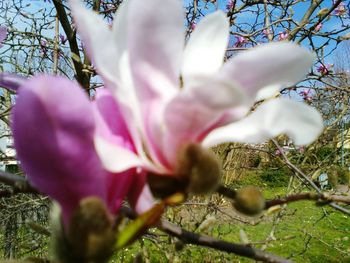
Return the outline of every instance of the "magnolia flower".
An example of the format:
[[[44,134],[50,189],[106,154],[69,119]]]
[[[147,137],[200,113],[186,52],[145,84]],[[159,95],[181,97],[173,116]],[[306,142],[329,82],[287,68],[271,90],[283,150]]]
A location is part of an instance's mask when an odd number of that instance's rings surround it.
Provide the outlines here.
[[[196,27],[196,22],[192,22],[190,25],[191,30],[193,31]]]
[[[345,15],[347,10],[346,9],[345,5],[342,1],[336,8],[334,11],[334,14],[337,16],[341,16]]]
[[[8,74],[0,74],[0,86],[19,90],[12,116],[12,127],[15,147],[19,161],[29,180],[38,190],[47,194],[61,204],[63,221],[67,226],[73,213],[82,199],[86,197],[97,196],[105,203],[112,215],[117,213],[123,199],[128,194],[137,211],[139,206],[148,208],[152,203],[147,204],[148,189],[145,185],[144,175],[139,173],[134,169],[129,169],[119,173],[112,173],[105,170],[95,150],[93,137],[97,134],[130,151],[134,151],[134,147],[122,118],[120,118],[118,106],[110,93],[106,90],[99,91],[94,102],[90,102],[83,90],[75,83],[65,78],[60,77],[42,76],[34,77],[28,80]],[[143,197],[139,200],[141,193]]]
[[[236,47],[242,47],[246,42],[247,44],[247,39],[244,37],[241,36],[237,37],[236,35],[236,41],[234,45]]]
[[[62,34],[59,34],[60,41],[63,46],[68,40],[67,37]]]
[[[278,40],[280,41],[287,40],[289,35],[287,32],[279,32],[278,35]]]
[[[266,30],[265,28],[262,32],[265,38],[266,37],[267,37],[272,33],[270,29],[268,27]]]
[[[231,10],[234,6],[234,2],[231,0],[229,0],[226,5],[227,10]]]
[[[41,56],[45,56],[47,53],[47,41],[45,39],[41,39],[40,44],[40,54]]]
[[[162,177],[177,177],[177,171],[182,169],[180,160],[185,150],[189,148],[195,152],[191,158],[198,160],[202,152],[194,150],[191,145],[197,145],[204,148],[224,142],[233,142],[260,143],[279,134],[287,134],[299,145],[311,143],[320,133],[322,128],[322,120],[319,113],[308,105],[283,98],[270,100],[264,103],[253,112],[248,113],[256,98],[273,94],[284,86],[293,84],[302,79],[312,64],[314,57],[312,53],[292,43],[275,43],[264,45],[242,52],[222,65],[229,37],[229,23],[223,11],[214,12],[201,20],[184,49],[184,39],[183,14],[180,0],[138,0],[128,1],[122,5],[116,15],[112,29],[95,13],[86,9],[78,0],[70,0],[72,12],[79,33],[98,72],[120,106],[120,114],[125,121],[135,147],[135,152],[96,135],[95,145],[104,166],[108,171],[119,172],[135,167],[150,174]]]
[[[322,64],[317,67],[317,71],[323,75],[325,75],[329,74],[329,73],[333,66],[332,64]]]
[[[311,89],[305,89],[299,93],[302,97],[304,101],[309,102],[313,101],[312,100],[312,98]]]
[[[1,26],[0,27],[0,49],[2,46],[2,42],[6,39],[7,35],[7,27]]]
[[[315,28],[316,33],[317,32],[321,30],[323,25],[322,23],[318,23],[316,27]]]

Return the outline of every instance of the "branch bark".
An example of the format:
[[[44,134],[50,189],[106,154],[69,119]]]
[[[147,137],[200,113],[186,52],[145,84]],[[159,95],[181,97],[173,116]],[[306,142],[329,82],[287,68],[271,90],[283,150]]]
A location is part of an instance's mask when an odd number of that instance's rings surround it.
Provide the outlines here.
[[[63,5],[61,0],[53,0],[54,5],[56,9],[57,15],[60,22],[69,42],[70,50],[75,56],[73,57],[72,55],[72,59],[76,75],[77,80],[87,92],[89,92],[88,91],[90,87],[90,78],[89,74],[88,74],[83,71],[84,67],[80,54],[79,49],[76,38],[76,32],[72,29],[71,24],[68,18],[64,5]],[[77,58],[79,58],[79,62]]]

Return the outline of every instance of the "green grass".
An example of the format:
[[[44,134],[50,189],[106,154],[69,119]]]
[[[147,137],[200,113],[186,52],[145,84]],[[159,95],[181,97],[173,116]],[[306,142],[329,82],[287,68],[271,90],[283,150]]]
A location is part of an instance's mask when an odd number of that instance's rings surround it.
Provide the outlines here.
[[[314,202],[307,201],[289,204],[287,208],[281,212],[283,216],[277,223],[274,236],[277,240],[272,241],[267,244],[266,251],[285,257],[290,258],[296,262],[350,262],[350,218],[347,216],[329,207],[322,207],[316,206]],[[147,257],[150,262],[251,262],[251,260],[230,254],[192,245],[187,245],[180,251],[175,251],[174,239],[164,236],[153,238],[143,238],[143,244],[137,242],[133,245],[115,255],[114,262],[132,262],[133,257],[139,253]],[[240,243],[239,232],[242,228],[246,233],[251,243],[258,243],[255,247],[262,248],[260,243],[266,240],[270,233],[274,223],[277,218],[277,214],[268,216],[258,224],[254,226],[241,223],[235,220],[224,220],[219,212],[212,229],[208,234],[218,238],[233,242]],[[284,193],[284,188],[270,188],[263,191],[267,198]],[[191,229],[195,222],[190,220],[184,224]],[[190,211],[200,214],[199,208]],[[155,231],[156,235],[162,232]]]
[[[266,244],[266,251],[291,259],[296,262],[350,262],[350,218],[343,214],[327,206],[322,207],[316,206],[314,202],[308,201],[291,203],[281,212],[283,216],[277,222],[274,234],[275,239]],[[181,250],[177,250],[175,244],[177,240],[164,234],[158,230],[150,229],[149,234],[129,247],[116,253],[111,262],[133,262],[136,255],[141,254],[145,262],[252,262],[252,260],[212,249],[187,244]],[[257,225],[244,224],[234,219],[230,219],[219,212],[217,212],[215,221],[209,231],[202,233],[231,242],[241,243],[239,233],[241,229],[245,231],[250,242],[256,247],[261,249],[272,229],[274,224],[278,217],[278,213],[267,216]],[[213,209],[209,207],[197,206],[181,206],[168,210],[165,217],[179,223],[182,216],[181,226],[192,231],[205,215],[213,213]],[[265,198],[271,198],[285,193],[285,189],[281,187],[267,187],[263,190]],[[19,230],[19,236],[29,242],[32,238],[28,237],[33,233],[23,226]],[[20,244],[19,256],[40,256],[37,251],[30,253]],[[224,207],[226,212],[232,208],[228,204],[219,206]],[[44,255],[48,252],[46,247],[41,250]],[[0,241],[3,234],[0,232]],[[0,248],[1,257],[3,252]]]

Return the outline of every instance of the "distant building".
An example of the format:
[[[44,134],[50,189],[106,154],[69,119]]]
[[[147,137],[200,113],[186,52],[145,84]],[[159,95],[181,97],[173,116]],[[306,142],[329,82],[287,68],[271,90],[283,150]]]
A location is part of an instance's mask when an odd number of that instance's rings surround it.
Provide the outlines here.
[[[18,164],[18,162],[15,158],[16,153],[14,148],[13,145],[13,138],[9,136],[10,132],[9,128],[5,123],[0,121],[0,170],[9,172],[16,173],[19,171]]]

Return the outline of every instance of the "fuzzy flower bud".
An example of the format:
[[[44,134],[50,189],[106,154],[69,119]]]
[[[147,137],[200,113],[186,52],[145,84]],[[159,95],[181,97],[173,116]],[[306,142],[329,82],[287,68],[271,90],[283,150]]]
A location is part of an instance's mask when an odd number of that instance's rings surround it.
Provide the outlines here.
[[[236,196],[234,200],[233,205],[238,211],[246,215],[253,216],[260,214],[263,210],[265,206],[265,200],[262,194],[256,187],[250,186],[238,190],[236,194]]]

